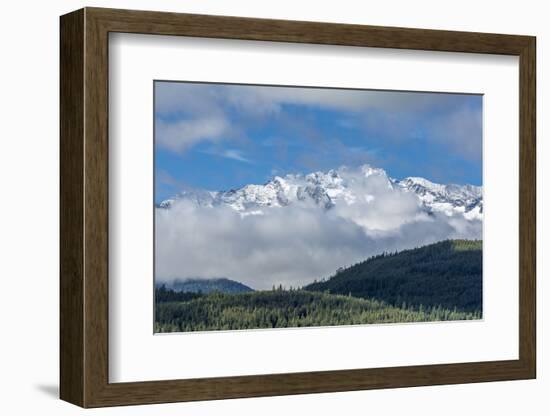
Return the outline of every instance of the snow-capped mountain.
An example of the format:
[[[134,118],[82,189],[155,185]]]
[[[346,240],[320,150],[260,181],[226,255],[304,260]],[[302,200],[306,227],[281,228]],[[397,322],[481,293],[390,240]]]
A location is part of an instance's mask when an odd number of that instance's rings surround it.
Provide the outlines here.
[[[395,182],[398,186],[410,192],[415,193],[422,202],[425,207],[433,211],[440,211],[450,215],[453,213],[463,213],[467,219],[481,219],[483,212],[483,202],[482,187],[470,185],[461,185],[451,184],[445,185],[434,183],[423,178],[415,177],[411,177]]]
[[[449,216],[460,215],[468,219],[481,219],[483,211],[482,187],[470,185],[440,184],[433,183],[423,178],[411,177],[400,180],[390,178],[383,169],[363,165],[358,168],[343,167],[325,172],[316,172],[305,175],[289,174],[283,177],[276,176],[263,185],[251,184],[235,190],[224,191],[184,190],[174,197],[160,203],[159,208],[169,208],[178,201],[189,201],[203,207],[227,206],[244,215],[262,214],[265,208],[283,207],[298,203],[311,204],[327,210],[339,205],[351,206],[359,202],[368,204],[380,195],[403,192],[413,194],[417,199],[417,203],[427,213],[441,212]]]

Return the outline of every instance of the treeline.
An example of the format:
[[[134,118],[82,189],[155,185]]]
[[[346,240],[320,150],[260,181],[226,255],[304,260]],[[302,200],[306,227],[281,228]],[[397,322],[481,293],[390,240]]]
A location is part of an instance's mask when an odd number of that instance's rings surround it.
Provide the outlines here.
[[[166,285],[162,285],[155,288],[155,304],[163,302],[185,302],[196,298],[201,297],[201,293],[189,292],[176,291],[171,289],[166,288]]]
[[[327,280],[313,283],[304,287],[305,290],[348,295],[369,299],[376,299],[391,305],[417,308],[421,305],[431,308],[440,306],[446,309],[456,309],[468,312],[481,313],[482,307],[482,242],[478,240],[447,240],[437,243],[396,253],[386,253],[372,257],[367,260],[339,270]]]
[[[234,294],[213,293],[207,294],[193,293],[191,299],[177,298],[183,294],[162,288],[156,288],[155,332],[169,332],[252,329],[257,328],[279,328],[405,322],[416,322],[477,319],[481,317],[480,313],[461,312],[455,309],[445,309],[440,306],[426,307],[422,305],[418,307],[395,307],[381,301],[356,298],[348,296],[299,290],[276,290]]]

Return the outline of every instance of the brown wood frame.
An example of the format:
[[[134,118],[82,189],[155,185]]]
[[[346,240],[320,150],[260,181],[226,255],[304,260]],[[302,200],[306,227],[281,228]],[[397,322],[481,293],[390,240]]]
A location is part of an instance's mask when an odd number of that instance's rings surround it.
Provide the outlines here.
[[[60,17],[60,57],[61,75],[60,106],[61,174],[60,259],[60,398],[83,407],[91,407],[344,391],[384,388],[526,379],[536,378],[536,253],[536,210],[535,85],[536,41],[534,37],[522,36],[261,19],[92,8],[85,8]],[[126,383],[109,383],[108,375],[108,62],[108,32],[117,32],[340,45],[511,55],[520,56],[520,127],[519,131],[520,179],[519,356],[518,360],[280,374]]]

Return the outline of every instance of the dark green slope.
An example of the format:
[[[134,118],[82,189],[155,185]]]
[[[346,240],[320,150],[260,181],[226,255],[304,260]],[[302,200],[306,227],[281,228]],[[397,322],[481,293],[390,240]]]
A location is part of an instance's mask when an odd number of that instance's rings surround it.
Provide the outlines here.
[[[405,303],[407,307],[438,307],[474,312],[481,312],[482,306],[482,242],[478,240],[449,240],[393,254],[385,254],[373,257],[345,269],[341,269],[333,276],[325,281],[317,282],[304,286],[303,290],[349,295],[363,298],[376,299],[398,307]]]

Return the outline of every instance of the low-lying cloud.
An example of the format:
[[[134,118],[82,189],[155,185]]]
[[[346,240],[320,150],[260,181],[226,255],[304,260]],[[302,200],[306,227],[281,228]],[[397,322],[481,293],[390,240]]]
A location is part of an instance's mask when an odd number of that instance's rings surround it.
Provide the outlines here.
[[[437,213],[429,215],[422,210],[415,196],[410,193],[385,187],[373,182],[369,190],[370,197],[351,205],[341,204],[327,211],[314,204],[298,203],[285,207],[264,208],[261,215],[244,215],[227,206],[201,207],[190,201],[179,200],[169,209],[156,209],[156,276],[159,281],[169,281],[176,278],[201,278],[224,277],[239,281],[255,289],[268,289],[275,285],[298,287],[331,275],[340,267],[349,265],[385,251],[391,252],[423,245],[449,238],[481,238],[482,223],[478,220],[466,220],[461,215],[451,216]]]

